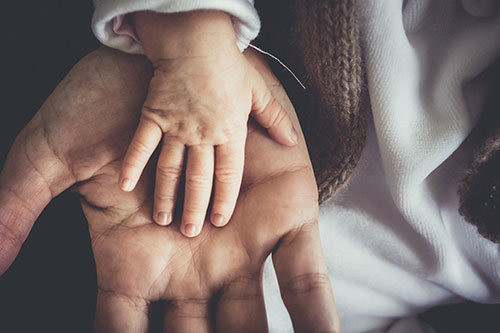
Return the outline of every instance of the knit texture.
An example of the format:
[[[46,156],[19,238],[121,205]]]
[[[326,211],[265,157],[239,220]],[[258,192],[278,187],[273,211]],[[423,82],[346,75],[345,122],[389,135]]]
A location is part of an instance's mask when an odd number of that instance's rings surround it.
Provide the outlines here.
[[[262,20],[262,29],[257,43],[286,62],[306,85],[307,90],[303,91],[285,71],[279,69],[275,70],[283,83],[295,107],[305,135],[319,190],[320,203],[324,202],[342,185],[346,182],[359,160],[365,141],[366,113],[370,108],[360,44],[360,31],[357,19],[356,2],[345,0],[279,0],[275,1],[257,1],[256,5]],[[498,99],[490,103],[473,134],[477,152],[458,191],[460,196],[460,212],[468,222],[477,226],[480,234],[493,242],[500,243],[500,113],[500,103]]]
[[[365,115],[368,104],[361,53],[359,30],[354,2],[346,0],[331,1],[323,0],[282,0],[278,1],[257,1],[257,8],[261,15],[262,27],[261,36],[258,42],[262,47],[283,59],[298,75],[308,88],[304,91],[288,77],[282,80],[296,108],[308,146],[318,185],[320,202],[324,202],[346,181],[358,162],[365,142]]]

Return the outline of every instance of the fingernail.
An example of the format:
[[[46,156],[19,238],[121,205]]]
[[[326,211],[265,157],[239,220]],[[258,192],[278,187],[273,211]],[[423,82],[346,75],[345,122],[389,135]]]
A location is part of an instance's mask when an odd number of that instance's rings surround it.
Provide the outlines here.
[[[217,213],[213,215],[212,219],[212,223],[216,226],[222,226],[224,223],[224,216],[220,214]]]
[[[122,190],[127,191],[131,191],[132,189],[132,181],[130,179],[126,178],[122,179],[120,186]]]
[[[187,224],[184,229],[185,236],[192,237],[196,236],[197,232],[197,230],[196,225],[192,224]]]
[[[298,135],[295,129],[293,128],[292,128],[289,136],[289,140],[294,144],[297,144],[298,142]]]
[[[168,213],[162,211],[160,212],[159,212],[157,216],[158,216],[158,223],[162,225],[168,225],[170,222],[170,217]]]

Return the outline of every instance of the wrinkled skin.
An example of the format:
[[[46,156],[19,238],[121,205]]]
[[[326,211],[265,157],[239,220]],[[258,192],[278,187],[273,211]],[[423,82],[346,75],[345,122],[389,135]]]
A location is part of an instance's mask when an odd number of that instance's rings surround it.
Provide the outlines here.
[[[179,232],[179,218],[167,227],[156,225],[152,219],[154,167],[149,166],[136,189],[129,193],[120,190],[117,183],[122,159],[135,129],[151,71],[149,63],[143,59],[102,48],[82,59],[61,83],[15,141],[0,177],[0,273],[4,272],[15,258],[33,223],[41,211],[53,197],[69,187],[81,195],[83,208],[88,221],[98,277],[98,295],[95,330],[103,332],[147,332],[150,324],[148,314],[151,304],[157,301],[166,301],[164,331],[266,331],[267,325],[262,294],[262,269],[265,258],[271,253],[283,297],[296,331],[339,331],[334,302],[320,245],[317,222],[317,190],[303,137],[295,148],[286,147],[273,142],[262,129],[250,123],[242,188],[231,223],[222,229],[208,224],[197,238],[186,238]],[[277,100],[289,110],[294,110],[280,85],[258,55],[247,51],[246,56],[262,74]],[[295,127],[299,128],[295,115],[291,112]]]

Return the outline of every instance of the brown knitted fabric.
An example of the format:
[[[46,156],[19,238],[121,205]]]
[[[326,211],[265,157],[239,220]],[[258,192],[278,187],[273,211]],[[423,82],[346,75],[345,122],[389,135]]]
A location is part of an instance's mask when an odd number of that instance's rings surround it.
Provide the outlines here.
[[[486,238],[496,243],[500,243],[500,183],[499,179],[500,161],[500,129],[496,134],[494,138],[490,138],[484,145],[477,155],[471,167],[468,171],[465,179],[459,190],[460,198],[460,212],[470,224],[477,226],[479,233]]]
[[[290,81],[290,77],[281,78],[296,108],[305,136],[318,184],[321,203],[331,196],[336,189],[345,182],[358,162],[365,140],[365,116],[367,100],[361,54],[359,30],[354,2],[347,0],[280,0],[276,1],[264,0],[256,3],[261,16],[262,24],[261,38],[257,41],[262,47],[284,60],[302,80],[308,89],[303,92],[296,82]]]

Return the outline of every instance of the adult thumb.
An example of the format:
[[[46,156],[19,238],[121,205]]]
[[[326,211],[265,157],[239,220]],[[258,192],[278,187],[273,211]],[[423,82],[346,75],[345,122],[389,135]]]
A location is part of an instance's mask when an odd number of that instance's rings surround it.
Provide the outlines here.
[[[53,198],[74,183],[74,179],[65,164],[60,160],[48,141],[38,114],[34,118],[17,137],[10,150],[0,175],[0,276],[4,273],[15,259],[23,243],[26,239],[35,221],[46,206]]]

